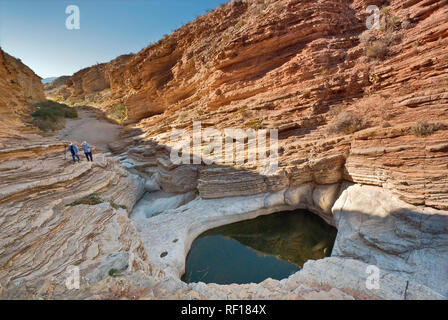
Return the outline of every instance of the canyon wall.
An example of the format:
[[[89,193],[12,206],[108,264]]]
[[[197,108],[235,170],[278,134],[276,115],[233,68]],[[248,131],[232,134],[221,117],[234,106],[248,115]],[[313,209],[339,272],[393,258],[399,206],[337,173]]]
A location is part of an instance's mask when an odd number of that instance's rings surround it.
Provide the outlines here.
[[[373,1],[293,1],[233,1],[189,23],[133,56],[83,70],[69,79],[65,88],[70,94],[66,99],[86,97],[104,109],[120,104],[125,104],[128,120],[145,135],[144,141],[151,139],[162,145],[170,145],[166,135],[173,128],[191,129],[193,120],[203,121],[204,126],[218,128],[274,128],[279,129],[280,169],[276,186],[253,179],[251,183],[243,173],[240,180],[246,192],[275,191],[287,186],[311,182],[326,184],[344,180],[383,187],[408,203],[448,209],[447,152],[447,117],[448,17],[446,1],[395,1],[374,3],[381,8],[381,29],[367,30],[365,8]],[[234,180],[219,179],[221,172],[204,169],[200,174],[199,189],[203,197],[212,198],[242,194]],[[338,120],[345,112],[356,116],[363,130],[356,132],[338,132]],[[422,128],[433,134],[420,134]]]
[[[203,201],[216,201],[204,210],[197,202],[146,222],[138,222],[145,245],[161,249],[149,253],[151,259],[176,276],[180,273],[192,239],[205,228],[232,222],[225,211],[235,202],[236,210],[249,211],[256,201],[246,203],[237,196],[273,195],[260,200],[263,210],[278,211],[297,204],[320,215],[339,230],[336,246],[331,259],[316,262],[314,269],[336,260],[350,265],[343,273],[345,278],[354,256],[357,262],[377,265],[387,279],[391,274],[401,277],[399,288],[401,299],[412,298],[408,286],[426,285],[446,298],[446,235],[448,200],[447,105],[448,63],[448,7],[446,1],[395,1],[376,3],[369,1],[234,1],[188,24],[144,50],[112,74],[116,81],[111,95],[126,105],[128,123],[121,140],[110,144],[111,150],[120,153],[140,171],[149,176],[148,192],[157,184],[164,191],[178,193],[197,191]],[[170,154],[175,145],[169,136],[174,128],[186,129],[191,137],[193,121],[201,121],[203,128],[279,129],[279,169],[272,177],[260,174],[260,167],[249,164],[233,165],[178,165],[171,161]],[[381,26],[379,30],[366,30],[366,6],[377,3],[381,10]],[[223,288],[199,284],[193,288],[207,297],[216,297]],[[172,238],[181,239],[173,245],[168,238],[159,239],[151,230],[165,228]],[[342,181],[353,183],[356,191],[348,198],[342,185]],[[364,285],[365,269],[359,269],[355,277]],[[203,146],[193,157],[201,157],[208,146],[204,141]],[[242,288],[228,289],[226,298]],[[219,216],[207,221],[209,211]],[[161,256],[162,247],[169,252],[166,258]],[[354,296],[363,297],[358,290]]]
[[[119,141],[111,142],[110,149],[148,178],[146,182],[124,170],[115,156],[100,154],[97,162],[73,166],[62,159],[63,142],[51,139],[3,145],[0,155],[2,186],[0,190],[1,244],[5,249],[0,261],[0,293],[3,297],[74,298],[293,298],[389,298],[393,299],[446,298],[446,219],[448,206],[447,153],[448,120],[447,115],[448,14],[446,1],[389,1],[378,1],[383,19],[380,30],[365,31],[365,8],[374,1],[348,0],[312,1],[285,0],[271,1],[250,0],[230,2],[184,26],[139,53],[85,69],[53,86],[51,95],[65,101],[90,103],[107,111],[120,104],[126,107],[128,123]],[[204,228],[298,206],[314,211],[339,229],[332,258],[307,263],[301,272],[281,281],[267,280],[260,284],[222,286],[182,283],[178,278],[191,242]],[[279,129],[279,169],[272,177],[259,174],[259,167],[245,164],[232,166],[178,165],[169,160],[173,142],[168,139],[173,128],[182,128],[191,133],[193,120],[201,121],[203,128]],[[200,197],[181,208],[167,211],[136,229],[128,216],[145,188],[149,191],[159,188],[172,193],[198,192]],[[385,285],[379,293],[365,289],[365,267],[372,263],[381,268]],[[80,266],[82,290],[68,290],[65,286],[66,270],[71,265]],[[104,201],[96,205],[72,204],[91,193],[100,193]],[[349,123],[337,123],[344,111]],[[343,187],[344,181],[355,183],[354,187]],[[123,276],[115,277],[112,269],[118,270]],[[428,267],[424,261],[439,262]]]
[[[447,12],[443,0],[430,4],[424,1],[392,1],[387,14],[395,19],[394,27],[384,27],[384,31],[365,31],[365,2],[352,1],[281,1],[262,5],[257,2],[234,2],[180,29],[156,45],[141,51],[125,68],[123,78],[127,79],[124,98],[129,120],[137,121],[148,115],[160,113],[159,116],[141,120],[138,126],[146,135],[164,145],[168,143],[166,134],[174,127],[191,129],[191,120],[201,120],[207,127],[224,128],[247,128],[261,123],[260,128],[279,128],[280,166],[279,178],[284,181],[274,186],[265,181],[265,191],[277,191],[288,185],[299,185],[306,182],[333,183],[342,179],[358,183],[376,185],[390,190],[409,203],[448,209],[446,170],[448,163],[445,143],[447,136],[447,34]],[[205,169],[201,174],[199,184],[201,195],[208,198],[232,195],[231,190],[239,185],[232,180],[227,183],[220,172]],[[351,111],[368,123],[367,128],[353,134],[329,133],[340,110]],[[419,121],[439,122],[437,131],[426,137],[415,136],[413,129]],[[387,43],[387,53],[382,57],[368,57],[368,51],[376,42]],[[257,194],[260,190],[260,181],[246,182],[243,188]],[[237,189],[234,196],[242,191]]]
[[[41,80],[33,71],[19,61],[0,50],[0,249],[0,299],[22,299],[47,298],[60,294],[64,296],[70,289],[66,285],[67,278],[75,266],[81,276],[80,283],[92,285],[108,277],[110,270],[131,275],[137,273],[156,280],[163,276],[163,272],[148,261],[147,253],[128,215],[143,192],[144,180],[127,172],[117,159],[96,150],[94,162],[83,162],[74,166],[69,156],[63,156],[68,142],[39,134],[36,128],[26,124],[33,109],[29,104],[44,101],[45,97]],[[84,198],[96,193],[98,198],[95,206]]]
[[[135,54],[128,54],[120,56],[108,63],[101,63],[81,70],[70,76],[63,76],[45,85],[45,92],[48,97],[60,101],[64,101],[69,104],[87,104],[103,108],[104,110],[111,109],[107,106],[114,106],[111,102],[111,85],[112,79],[111,74],[131,59]]]
[[[0,140],[16,137],[21,137],[23,133],[29,132],[33,131],[32,127],[27,126],[25,122],[29,117],[31,110],[29,103],[36,103],[46,100],[41,79],[28,67],[19,60],[9,55],[0,48]]]

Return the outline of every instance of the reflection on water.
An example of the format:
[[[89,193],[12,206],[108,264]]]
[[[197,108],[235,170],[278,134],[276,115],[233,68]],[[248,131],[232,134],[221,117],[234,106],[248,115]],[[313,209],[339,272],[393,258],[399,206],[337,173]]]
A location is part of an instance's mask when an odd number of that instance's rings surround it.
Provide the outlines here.
[[[285,278],[299,270],[308,259],[316,260],[330,255],[337,231],[314,214],[301,210],[278,213],[228,225],[207,231],[198,237],[193,243],[186,262],[186,272],[182,280],[189,282],[199,282],[224,284],[239,283],[261,282],[267,278],[280,279]]]

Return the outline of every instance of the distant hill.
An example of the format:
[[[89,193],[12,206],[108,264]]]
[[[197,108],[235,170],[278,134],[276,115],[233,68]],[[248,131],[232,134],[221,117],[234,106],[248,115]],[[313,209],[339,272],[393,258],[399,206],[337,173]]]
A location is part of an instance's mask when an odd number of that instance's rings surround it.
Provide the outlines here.
[[[41,80],[43,84],[46,84],[51,82],[55,80],[56,79],[58,78],[56,77],[48,77],[50,78],[45,78]]]

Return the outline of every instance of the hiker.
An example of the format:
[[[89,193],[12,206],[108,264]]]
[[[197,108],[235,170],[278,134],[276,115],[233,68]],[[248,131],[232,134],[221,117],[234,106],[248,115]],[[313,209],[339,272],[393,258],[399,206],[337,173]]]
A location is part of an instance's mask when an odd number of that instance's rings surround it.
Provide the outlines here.
[[[78,153],[79,151],[76,145],[71,142],[70,141],[69,148],[68,146],[67,151],[70,151],[73,159],[73,162],[76,163],[76,161],[75,156],[78,160],[79,163],[80,161],[80,159]]]
[[[86,144],[88,143],[85,141],[84,141],[81,146],[84,152],[87,159],[87,161],[89,161],[93,162],[93,158],[90,144]]]

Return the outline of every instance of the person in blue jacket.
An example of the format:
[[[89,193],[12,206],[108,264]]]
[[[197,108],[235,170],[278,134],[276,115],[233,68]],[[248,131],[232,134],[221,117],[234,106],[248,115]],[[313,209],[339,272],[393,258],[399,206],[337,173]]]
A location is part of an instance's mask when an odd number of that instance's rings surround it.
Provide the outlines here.
[[[84,141],[81,146],[84,152],[87,159],[87,161],[89,161],[93,162],[93,159],[92,152],[90,144],[89,144],[85,141]]]
[[[71,142],[70,141],[69,148],[68,146],[67,151],[70,151],[73,159],[73,162],[76,163],[76,157],[78,160],[79,163],[80,161],[80,159],[78,154],[79,150],[77,146]]]

